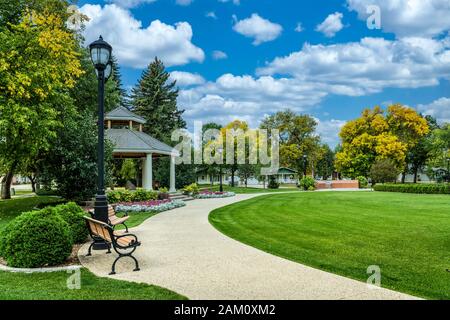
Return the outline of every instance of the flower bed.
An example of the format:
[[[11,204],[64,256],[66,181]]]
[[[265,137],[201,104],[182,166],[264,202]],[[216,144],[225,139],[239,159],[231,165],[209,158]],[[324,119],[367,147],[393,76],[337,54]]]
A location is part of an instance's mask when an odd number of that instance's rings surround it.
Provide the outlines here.
[[[206,199],[219,198],[223,198],[232,197],[236,195],[234,192],[216,192],[206,191],[202,191],[198,195],[194,196],[199,199]]]
[[[183,207],[186,205],[184,201],[178,200],[170,201],[172,200],[151,200],[152,201],[118,203],[115,208],[116,212],[161,212]]]

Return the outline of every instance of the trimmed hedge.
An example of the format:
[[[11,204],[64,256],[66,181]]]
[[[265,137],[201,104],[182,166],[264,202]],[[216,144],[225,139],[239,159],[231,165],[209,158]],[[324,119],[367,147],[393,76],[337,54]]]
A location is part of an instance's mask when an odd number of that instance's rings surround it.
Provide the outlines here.
[[[315,179],[311,178],[313,177],[306,176],[301,179],[299,183],[299,188],[301,188],[306,191],[314,191],[315,189]]]
[[[154,200],[158,200],[158,193],[154,191],[148,191],[140,189],[135,191],[124,190],[110,191],[107,194],[108,203],[113,204],[123,202],[137,202]]]
[[[396,192],[406,193],[429,194],[450,194],[450,184],[378,184],[374,186],[374,191],[387,192]]]
[[[74,202],[71,202],[64,205],[60,205],[55,207],[56,213],[60,215],[65,221],[69,226],[73,242],[77,244],[85,243],[88,235],[88,231],[84,217],[85,215],[84,211]]]
[[[57,212],[55,208],[50,207],[39,211],[34,211],[23,213],[8,224],[0,235],[0,254],[7,262],[9,266],[23,268],[32,268],[57,265],[62,263],[67,260],[71,253],[73,244],[71,232],[69,226]]]

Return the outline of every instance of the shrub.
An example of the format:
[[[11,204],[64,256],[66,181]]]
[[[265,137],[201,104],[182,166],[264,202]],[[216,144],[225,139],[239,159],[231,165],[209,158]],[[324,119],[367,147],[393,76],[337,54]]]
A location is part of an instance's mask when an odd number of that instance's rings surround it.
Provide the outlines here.
[[[191,195],[195,195],[199,194],[199,188],[197,184],[195,183],[192,184],[187,186],[186,185],[183,189],[183,193]]]
[[[450,194],[450,184],[378,184],[374,186],[374,191],[387,192],[398,192],[406,193],[429,194]]]
[[[84,243],[88,235],[88,230],[84,218],[85,214],[83,210],[75,203],[72,202],[65,205],[60,205],[54,208],[56,211],[63,219],[69,226],[73,242],[76,243]]]
[[[379,183],[394,182],[396,181],[400,171],[397,167],[391,160],[387,159],[383,159],[381,160],[377,160],[372,166],[370,172],[370,176],[373,182]]]
[[[299,187],[306,191],[308,190],[311,191],[311,190],[315,190],[315,181],[312,177],[306,176],[301,179],[299,183]]]
[[[38,204],[37,204],[35,208],[39,209],[43,209],[47,207],[54,207],[60,205],[65,204],[68,202],[65,200],[58,200],[56,201],[42,202]]]
[[[364,189],[362,188],[367,188],[368,186],[368,181],[366,177],[362,176],[358,176],[356,179],[358,180],[359,184],[359,188]]]
[[[158,197],[158,193],[154,191],[150,191],[139,189],[140,190],[132,191],[127,190],[119,191],[120,190],[114,191],[109,191],[107,194],[108,202],[111,204],[122,202],[134,202],[145,201],[156,200]]]
[[[159,191],[158,196],[158,200],[166,200],[170,199],[169,190],[166,188],[160,188]]]
[[[0,254],[7,262],[9,266],[23,268],[31,268],[56,265],[64,262],[71,254],[73,242],[68,224],[57,213],[55,208],[46,208],[42,210],[27,212],[22,214],[8,224],[2,232],[0,240]]]
[[[276,181],[275,176],[270,176],[269,179],[268,188],[271,189],[278,189],[280,185],[278,185],[280,184]]]

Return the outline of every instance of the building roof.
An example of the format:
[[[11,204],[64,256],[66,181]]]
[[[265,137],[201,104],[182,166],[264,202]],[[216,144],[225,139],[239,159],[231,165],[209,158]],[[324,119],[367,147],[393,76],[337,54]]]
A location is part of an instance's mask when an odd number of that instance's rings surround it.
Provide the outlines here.
[[[112,121],[116,120],[129,121],[133,121],[141,124],[145,124],[146,120],[142,117],[132,112],[126,108],[122,106],[120,106],[105,115],[105,120],[110,120]]]
[[[289,168],[284,167],[280,167],[278,171],[278,174],[293,174],[298,173],[294,170]]]
[[[114,144],[114,148],[113,153],[152,153],[168,155],[179,156],[179,152],[174,149],[166,144],[142,132],[124,128],[122,129],[110,129],[106,130],[106,137]]]

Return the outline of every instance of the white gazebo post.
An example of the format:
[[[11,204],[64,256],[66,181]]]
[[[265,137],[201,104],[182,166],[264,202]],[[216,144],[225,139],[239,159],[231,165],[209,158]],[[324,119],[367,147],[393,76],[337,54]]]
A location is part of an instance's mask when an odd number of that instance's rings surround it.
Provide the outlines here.
[[[150,191],[153,190],[152,171],[152,154],[150,153],[146,155],[146,156],[143,167],[143,188]]]
[[[170,188],[169,192],[171,193],[175,193],[176,192],[175,183],[175,156],[170,156]]]

